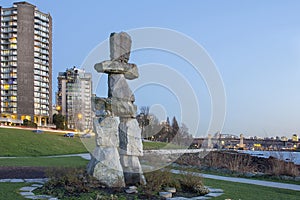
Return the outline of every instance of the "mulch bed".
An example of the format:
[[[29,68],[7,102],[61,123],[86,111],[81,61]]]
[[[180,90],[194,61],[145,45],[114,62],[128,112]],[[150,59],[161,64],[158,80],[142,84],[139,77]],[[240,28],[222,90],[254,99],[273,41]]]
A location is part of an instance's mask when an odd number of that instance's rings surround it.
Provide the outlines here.
[[[0,167],[0,179],[9,179],[16,178],[25,179],[42,178],[46,178],[46,171],[48,171],[50,169],[46,167]]]

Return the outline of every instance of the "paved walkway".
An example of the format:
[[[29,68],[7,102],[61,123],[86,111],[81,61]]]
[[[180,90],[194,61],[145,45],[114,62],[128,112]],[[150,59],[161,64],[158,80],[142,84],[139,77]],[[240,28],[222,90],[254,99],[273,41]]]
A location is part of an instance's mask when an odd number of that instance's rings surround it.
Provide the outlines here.
[[[193,174],[196,176],[218,180],[228,181],[233,182],[251,184],[263,186],[276,188],[287,189],[291,190],[300,191],[300,185],[290,184],[275,182],[268,181],[256,180],[244,178],[227,177],[223,176],[214,175],[198,173],[194,172]],[[186,173],[179,170],[171,170],[172,173],[177,174],[181,174]]]
[[[80,157],[84,159],[89,160],[91,159],[91,155],[88,153],[82,153],[80,154],[71,154],[61,155],[47,156],[31,157],[25,156],[27,157],[0,157],[0,159],[7,159],[22,158],[53,158],[68,157]]]

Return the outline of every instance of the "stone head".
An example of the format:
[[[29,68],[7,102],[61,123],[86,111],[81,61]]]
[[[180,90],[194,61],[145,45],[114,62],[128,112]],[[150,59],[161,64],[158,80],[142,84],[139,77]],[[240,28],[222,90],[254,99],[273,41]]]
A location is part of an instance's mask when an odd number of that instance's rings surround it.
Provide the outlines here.
[[[127,63],[129,59],[130,56],[131,44],[132,43],[131,38],[126,32],[122,32],[118,33],[111,33],[110,38],[110,56],[111,60],[116,61],[123,63]]]

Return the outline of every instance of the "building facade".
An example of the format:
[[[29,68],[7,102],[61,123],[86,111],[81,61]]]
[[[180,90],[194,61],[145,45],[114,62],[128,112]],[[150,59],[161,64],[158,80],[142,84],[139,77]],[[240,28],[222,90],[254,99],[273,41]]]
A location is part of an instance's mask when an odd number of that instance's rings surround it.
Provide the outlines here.
[[[66,117],[66,123],[69,129],[76,129],[80,131],[89,131],[92,126],[92,108],[91,104],[92,92],[92,75],[89,73],[87,73],[83,70],[73,67],[74,68],[68,69],[64,72],[60,72],[58,76],[58,91],[56,95],[56,106],[58,113]]]
[[[1,75],[0,73],[1,89],[0,99],[1,101],[0,108],[1,118],[17,120],[22,120],[27,119],[36,123],[40,126],[45,125],[51,121],[52,115],[52,19],[50,15],[41,12],[33,5],[26,2],[16,2],[9,8],[4,8],[0,7],[0,31],[1,39],[0,43],[1,47],[0,62]]]

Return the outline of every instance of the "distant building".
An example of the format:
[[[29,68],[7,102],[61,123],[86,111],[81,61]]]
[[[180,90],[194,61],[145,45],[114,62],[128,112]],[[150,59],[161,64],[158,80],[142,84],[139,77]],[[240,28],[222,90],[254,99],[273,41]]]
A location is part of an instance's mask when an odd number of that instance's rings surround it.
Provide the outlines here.
[[[294,142],[298,142],[299,140],[298,135],[297,134],[293,134],[292,137],[292,141]]]
[[[0,83],[1,87],[0,100],[0,121],[7,121],[12,123],[26,119],[30,120],[36,123],[40,126],[45,125],[51,121],[52,113],[52,19],[50,15],[39,11],[35,6],[26,2],[16,2],[9,8],[4,8],[0,7],[0,33],[1,37],[0,44],[1,48],[0,55]]]
[[[281,141],[285,141],[284,142],[288,141],[288,138],[286,136],[282,136],[281,139]]]
[[[64,72],[60,72],[58,76],[58,91],[56,95],[56,108],[59,114],[66,116],[68,128],[73,129],[77,129],[81,131],[87,130],[91,130],[92,120],[92,111],[91,107],[92,89],[92,75],[89,73],[87,73],[83,70],[74,67],[70,69],[68,69]]]

